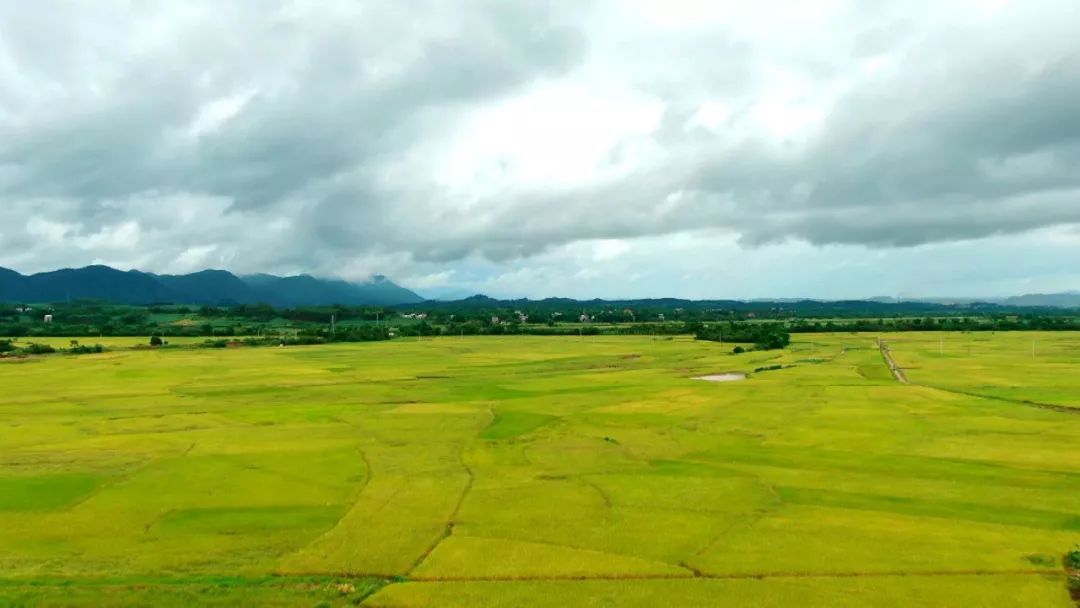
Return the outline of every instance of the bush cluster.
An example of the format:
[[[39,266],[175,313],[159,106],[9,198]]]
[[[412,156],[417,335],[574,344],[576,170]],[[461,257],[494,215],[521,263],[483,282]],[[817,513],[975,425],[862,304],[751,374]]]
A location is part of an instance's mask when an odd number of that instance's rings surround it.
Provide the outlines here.
[[[783,323],[736,323],[732,322],[723,325],[703,326],[696,331],[695,336],[697,340],[703,340],[753,344],[756,350],[765,350],[784,349],[790,342],[790,335]],[[734,353],[745,352],[745,348],[737,347]]]
[[[52,354],[56,352],[55,348],[47,344],[31,343],[26,346],[18,350],[21,354],[34,355]]]
[[[1067,567],[1074,570],[1080,570],[1080,543],[1073,550],[1066,554],[1065,562]]]

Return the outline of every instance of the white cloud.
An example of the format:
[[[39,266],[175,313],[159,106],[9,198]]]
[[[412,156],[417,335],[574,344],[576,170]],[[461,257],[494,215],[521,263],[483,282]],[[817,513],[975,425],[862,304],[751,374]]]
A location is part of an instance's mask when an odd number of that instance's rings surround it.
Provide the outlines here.
[[[593,260],[600,262],[612,260],[621,256],[630,250],[630,246],[627,242],[617,239],[606,239],[595,242],[594,247]]]
[[[633,155],[639,150],[623,147],[617,160],[612,155],[629,140],[650,134],[658,128],[663,110],[661,101],[624,92],[600,91],[586,86],[545,84],[510,98],[480,108],[466,116],[441,152],[432,161],[438,183],[455,191],[490,195],[509,190],[537,187],[573,187],[635,168]]]
[[[71,234],[75,233],[78,229],[78,225],[74,224],[48,220],[38,216],[34,216],[29,219],[26,224],[26,232],[29,236],[43,239],[52,244],[58,244],[63,242]]]
[[[1069,227],[1079,222],[1080,121],[1074,109],[1080,86],[1080,4],[1066,0],[951,0],[913,7],[909,2],[783,2],[600,0],[565,4],[483,1],[459,5],[296,0],[274,8],[196,0],[177,4],[95,3],[61,8],[46,4],[0,6],[0,261],[32,271],[102,260],[160,271],[222,265],[238,272],[305,272],[359,279],[383,272],[435,289],[461,285],[511,294],[716,295],[852,294],[854,290],[1004,289],[1019,279],[984,277],[993,264],[1028,273],[1032,286],[1060,284],[1060,255],[1074,253]],[[935,265],[939,276],[896,277],[894,261],[921,260],[931,249],[955,262]],[[987,247],[1032,241],[1030,261],[1001,260]]]
[[[453,287],[456,276],[456,271],[452,270],[445,270],[443,271],[416,276],[408,276],[403,278],[411,288],[423,290],[442,287]]]
[[[195,246],[187,249],[178,256],[174,263],[169,266],[168,271],[175,273],[181,273],[192,272],[214,266],[214,260],[211,255],[218,250],[218,246],[214,244]]]
[[[140,246],[141,232],[138,222],[133,220],[127,220],[114,225],[102,227],[99,231],[87,235],[75,243],[79,248],[90,251],[135,250]]]
[[[255,95],[255,91],[244,91],[209,101],[199,108],[196,114],[186,128],[186,136],[194,138],[211,134],[219,130],[230,120],[237,116]]]

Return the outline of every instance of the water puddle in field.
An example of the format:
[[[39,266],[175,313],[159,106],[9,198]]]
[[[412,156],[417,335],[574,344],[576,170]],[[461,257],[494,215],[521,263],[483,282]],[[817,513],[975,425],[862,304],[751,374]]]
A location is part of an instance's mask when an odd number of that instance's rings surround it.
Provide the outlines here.
[[[729,382],[745,380],[747,376],[742,373],[723,373],[721,374],[714,374],[701,376],[692,378],[694,380],[699,380],[711,382]]]

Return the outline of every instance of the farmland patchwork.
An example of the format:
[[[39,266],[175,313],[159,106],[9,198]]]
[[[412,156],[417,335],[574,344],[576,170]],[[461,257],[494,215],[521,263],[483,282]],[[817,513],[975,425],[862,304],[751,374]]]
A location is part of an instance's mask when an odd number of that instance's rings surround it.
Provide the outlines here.
[[[1061,558],[1080,538],[1080,337],[1067,334],[907,334],[887,336],[890,355],[909,383],[897,383],[877,346],[877,335],[817,335],[786,350],[735,354],[717,343],[628,337],[489,337],[285,348],[114,350],[99,355],[37,358],[0,365],[0,604],[201,604],[421,606],[711,605],[738,606],[1071,606]],[[705,382],[694,378],[727,376],[746,373],[741,381]]]

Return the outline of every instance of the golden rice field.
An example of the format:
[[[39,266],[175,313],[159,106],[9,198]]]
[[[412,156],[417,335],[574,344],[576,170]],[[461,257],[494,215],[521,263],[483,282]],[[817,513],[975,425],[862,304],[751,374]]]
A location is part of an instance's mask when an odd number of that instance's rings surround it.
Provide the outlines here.
[[[883,336],[911,384],[896,382],[877,348],[877,335],[798,335],[789,350],[734,355],[717,343],[630,337],[485,337],[283,348],[120,350],[77,357],[61,355],[0,362],[0,606],[461,606],[1072,607],[1061,558],[1080,541],[1080,334],[905,334]],[[746,380],[714,383],[692,378],[728,372],[750,373]]]

